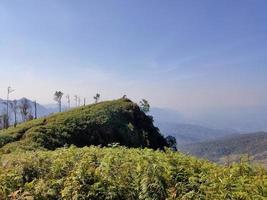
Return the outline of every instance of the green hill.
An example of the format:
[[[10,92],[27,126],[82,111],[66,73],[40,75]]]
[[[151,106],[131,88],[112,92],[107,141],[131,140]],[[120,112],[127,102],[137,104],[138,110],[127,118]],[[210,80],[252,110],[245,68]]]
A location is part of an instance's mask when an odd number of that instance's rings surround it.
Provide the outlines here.
[[[249,160],[254,162],[263,164],[267,167],[267,132],[259,132],[257,133],[241,134],[229,136],[219,139],[203,142],[187,145],[182,146],[181,148],[184,152],[188,152],[189,154],[208,159],[216,162],[223,163],[230,162],[239,161],[240,157],[244,155],[249,158]]]
[[[92,145],[96,145],[107,146],[108,144],[115,143],[129,147],[147,147],[155,149],[162,148],[167,145],[164,137],[160,134],[158,129],[154,127],[152,118],[146,115],[140,109],[138,105],[127,99],[118,99],[120,100],[107,101],[82,107],[65,112],[52,115],[48,117],[30,121],[17,126],[16,128],[10,128],[7,130],[2,130],[0,133],[0,147],[3,152],[10,152],[16,149],[30,150],[43,149],[53,150],[59,147],[67,146],[72,144],[80,147]]]
[[[172,200],[176,199],[187,200],[201,199],[206,200],[222,200],[226,199],[239,200],[263,200],[267,198],[267,171],[259,166],[253,166],[246,163],[235,164],[228,167],[219,166],[213,163],[195,158],[164,148],[167,144],[165,140],[156,127],[153,126],[153,120],[139,109],[138,105],[126,99],[112,100],[79,108],[40,119],[34,120],[21,124],[15,128],[0,131],[0,200],[14,199],[41,200],[95,200],[161,200],[165,199]],[[119,143],[125,146],[110,145],[113,143]],[[147,148],[128,148],[130,147],[149,147]]]

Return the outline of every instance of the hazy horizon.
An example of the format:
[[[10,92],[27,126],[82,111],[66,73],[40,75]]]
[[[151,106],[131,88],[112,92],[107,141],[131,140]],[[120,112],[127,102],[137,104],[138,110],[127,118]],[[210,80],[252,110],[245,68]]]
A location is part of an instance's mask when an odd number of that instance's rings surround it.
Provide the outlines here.
[[[212,112],[240,110],[267,106],[267,59],[266,55],[267,49],[267,2],[262,0],[252,1],[247,0],[237,1],[215,1],[210,0],[198,1],[122,1],[118,0],[108,1],[66,1],[52,0],[42,1],[28,0],[22,1],[16,0],[12,1],[2,0],[0,4],[0,68],[1,72],[0,87],[0,98],[5,98],[8,85],[17,90],[11,94],[10,99],[25,97],[36,100],[43,105],[53,103],[53,93],[57,90],[62,90],[64,94],[77,95],[82,98],[86,97],[88,103],[93,101],[93,97],[97,92],[101,94],[101,100],[120,98],[125,94],[136,102],[143,98],[147,99],[153,107],[170,108],[190,116],[196,116]]]

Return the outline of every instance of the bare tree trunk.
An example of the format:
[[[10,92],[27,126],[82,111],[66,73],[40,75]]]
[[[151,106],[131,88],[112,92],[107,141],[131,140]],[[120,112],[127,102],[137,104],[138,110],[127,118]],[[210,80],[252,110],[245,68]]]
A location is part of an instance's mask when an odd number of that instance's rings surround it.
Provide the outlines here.
[[[33,118],[37,119],[37,105],[36,101],[34,101],[35,115],[35,117]]]
[[[59,101],[59,112],[61,112],[61,101]]]
[[[9,114],[9,108],[8,110],[9,106],[8,104],[9,104],[8,100],[9,102],[8,97],[7,95],[6,107],[7,105],[6,109],[7,113],[6,111],[6,117],[4,121],[5,128],[7,129],[9,125],[9,118],[8,120],[9,116],[8,118]]]
[[[17,114],[15,110],[14,115],[14,127],[16,127],[17,123]]]

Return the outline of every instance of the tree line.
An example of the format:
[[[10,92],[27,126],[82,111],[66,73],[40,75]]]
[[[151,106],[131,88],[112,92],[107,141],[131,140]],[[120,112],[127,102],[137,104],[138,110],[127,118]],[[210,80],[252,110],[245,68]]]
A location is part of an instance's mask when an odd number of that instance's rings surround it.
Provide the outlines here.
[[[54,96],[54,100],[57,102],[58,106],[58,111],[61,112],[62,110],[62,99],[64,95],[65,94],[61,91],[55,91]],[[74,95],[75,108],[76,107],[82,106],[81,105],[81,99],[78,95]],[[71,99],[69,94],[66,95],[68,109],[72,108],[71,107]],[[100,99],[100,95],[98,92],[93,98],[96,104],[97,103],[98,103]],[[83,104],[85,107],[86,103],[86,98],[84,98],[83,100]]]
[[[11,101],[9,99],[6,103],[5,101],[4,103],[9,110],[4,111],[0,116],[0,129],[4,129],[9,127],[11,123],[10,121],[11,117],[11,113],[13,116],[13,126],[16,127],[16,125],[20,122],[24,122],[37,118],[37,110],[36,101],[33,102],[34,106],[31,105],[31,101],[25,98],[24,98],[19,101],[15,100]],[[18,119],[20,114],[20,120]]]
[[[11,93],[15,91],[9,86],[7,90],[7,98],[5,102],[2,103],[5,105],[6,109],[1,112],[0,115],[0,130],[3,129],[7,129],[12,124],[15,128],[19,122],[24,122],[37,118],[37,105],[36,101],[33,102],[33,106],[31,101],[25,98],[21,99],[20,101],[14,100],[9,100],[9,97]],[[62,91],[55,91],[54,96],[54,100],[57,102],[59,111],[60,113],[62,110],[62,98],[64,94]],[[74,100],[76,108],[77,107],[81,106],[81,99],[78,95],[74,95]],[[72,108],[71,107],[71,100],[70,95],[66,95],[68,109]],[[95,103],[98,103],[100,99],[100,95],[98,92],[93,98]],[[83,105],[86,105],[86,100],[84,97],[83,101]],[[13,121],[11,124],[11,119],[13,119]],[[12,115],[13,117],[10,116]]]
[[[32,102],[34,103],[34,116],[33,113],[33,109],[31,103],[31,101],[25,98],[21,99],[18,104],[17,100],[10,101],[7,97],[7,101],[5,102],[7,111],[0,115],[0,130],[8,128],[10,125],[10,117],[9,108],[14,118],[13,126],[16,127],[16,125],[20,122],[24,122],[29,121],[35,119],[37,119],[37,105],[36,101]],[[55,91],[53,99],[57,102],[58,106],[58,111],[61,112],[62,110],[62,98],[65,94],[61,91]],[[150,106],[149,102],[145,99],[142,99],[139,103],[139,107],[144,113],[148,113],[150,110]],[[173,150],[177,150],[176,147],[176,140],[173,136],[169,136],[166,138],[167,142]],[[81,105],[81,100],[79,96],[75,95],[74,96],[75,106],[78,107]],[[99,102],[100,98],[100,94],[98,92],[93,98],[95,104]],[[68,105],[68,109],[70,109],[71,108],[70,103],[70,95],[68,94],[67,93],[66,97]],[[19,113],[21,117],[21,121],[19,121],[18,120],[18,115]],[[86,103],[86,99],[84,98],[83,106],[84,105],[85,107]],[[8,87],[8,96],[10,92],[11,91],[10,87]],[[126,98],[128,97],[124,94],[122,98]]]
[[[5,105],[6,109],[1,112],[0,115],[0,130],[2,129],[6,129],[12,125],[16,127],[18,123],[29,121],[33,119],[34,119],[38,118],[37,113],[37,105],[36,101],[33,102],[33,106],[31,101],[25,98],[21,99],[20,101],[16,100],[9,100],[9,94],[14,91],[9,86],[8,89],[8,93],[6,101],[2,103]],[[62,110],[62,98],[64,94],[62,91],[56,91],[54,94],[54,100],[57,102],[59,111],[60,113]],[[81,105],[81,99],[78,95],[74,95],[75,106],[78,107]],[[98,103],[100,98],[100,94],[98,92],[93,98],[95,101],[95,103]],[[69,110],[71,108],[70,103],[70,95],[66,95],[66,96],[68,107]],[[84,97],[83,104],[84,105],[86,104],[86,100]],[[13,119],[12,123],[11,119]]]

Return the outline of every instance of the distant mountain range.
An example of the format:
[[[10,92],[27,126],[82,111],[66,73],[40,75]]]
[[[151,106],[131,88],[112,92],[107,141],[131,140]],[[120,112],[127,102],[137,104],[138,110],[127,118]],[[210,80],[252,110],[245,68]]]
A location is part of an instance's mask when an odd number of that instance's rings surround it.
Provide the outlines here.
[[[183,124],[193,124],[211,128],[225,130],[232,129],[242,133],[248,133],[260,131],[267,131],[267,105],[263,105],[261,106],[235,107],[219,108],[215,109],[215,108],[192,113],[189,115],[185,113],[170,109],[162,108],[152,108],[150,113],[154,118],[156,122],[169,122]]]
[[[252,161],[264,164],[267,168],[267,132],[258,132],[256,133],[243,134],[237,135],[227,136],[223,138],[193,144],[180,146],[180,148],[182,151],[198,157],[205,158],[215,162],[222,163],[238,161],[242,155],[246,155],[250,161]]]
[[[154,119],[155,124],[160,130],[162,134],[166,136],[169,135],[173,136],[176,138],[178,146],[193,143],[205,141],[209,140],[223,137],[229,135],[237,134],[238,132],[236,130],[230,129],[215,129],[189,123],[185,123],[183,122],[187,122],[179,112],[168,109],[156,108],[152,108],[150,112]]]
[[[173,123],[161,122],[157,122],[156,124],[159,128],[162,134],[166,135],[171,135],[175,137],[177,141],[178,149],[180,145],[188,144],[205,141],[220,138],[229,135],[237,134],[238,133],[234,130],[227,130],[213,129],[197,125],[187,124]]]
[[[230,111],[219,110],[204,114],[201,116],[197,117],[193,120],[188,119],[179,112],[167,109],[157,108],[152,108],[150,113],[153,117],[156,125],[160,128],[161,133],[165,135],[171,135],[176,138],[179,150],[192,155],[219,163],[229,163],[239,161],[241,156],[246,155],[247,159],[254,162],[261,163],[267,168],[267,133],[262,131],[253,133],[248,133],[248,131],[266,130],[267,124],[267,117],[266,113],[267,107],[261,107],[245,108],[239,109],[237,108]],[[229,127],[225,129],[217,127]]]
[[[267,106],[252,106],[250,107],[243,107],[237,108],[237,107],[221,109],[215,109],[208,112],[204,112],[194,117],[195,122],[198,124],[209,127],[216,128],[231,128],[244,133],[250,133],[260,131],[267,131]]]

